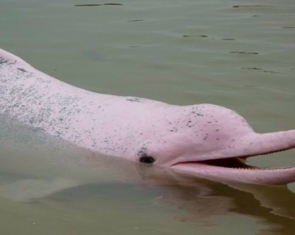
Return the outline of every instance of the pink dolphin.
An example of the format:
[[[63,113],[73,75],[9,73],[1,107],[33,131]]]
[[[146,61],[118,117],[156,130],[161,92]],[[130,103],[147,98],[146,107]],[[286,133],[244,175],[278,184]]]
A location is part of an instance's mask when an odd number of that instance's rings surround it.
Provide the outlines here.
[[[0,50],[0,113],[7,115],[20,121],[27,125],[68,141],[76,145],[90,150],[147,164],[154,164],[197,176],[259,184],[284,184],[295,181],[295,167],[277,168],[259,168],[245,164],[241,159],[254,156],[295,148],[295,130],[261,134],[255,133],[243,117],[233,111],[226,108],[210,104],[203,104],[187,106],[178,106],[136,97],[122,97],[91,92],[64,83],[37,70],[21,59],[3,50]]]

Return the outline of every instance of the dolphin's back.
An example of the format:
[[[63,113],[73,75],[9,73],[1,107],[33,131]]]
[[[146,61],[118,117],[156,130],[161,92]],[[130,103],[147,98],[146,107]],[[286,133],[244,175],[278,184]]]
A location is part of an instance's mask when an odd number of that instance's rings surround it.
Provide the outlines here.
[[[96,151],[100,151],[104,153],[116,155],[117,151],[112,150],[107,146],[113,146],[115,142],[125,144],[124,140],[118,141],[118,138],[123,138],[130,134],[132,126],[134,126],[133,117],[140,114],[142,109],[148,107],[152,108],[165,104],[160,102],[134,97],[124,97],[94,93],[67,84],[37,70],[20,58],[0,49],[0,113],[16,119],[29,126],[40,129],[52,135],[69,141],[81,147]],[[120,131],[121,137],[115,135],[120,129],[126,128],[130,124],[129,133]],[[130,143],[135,141],[130,139]]]

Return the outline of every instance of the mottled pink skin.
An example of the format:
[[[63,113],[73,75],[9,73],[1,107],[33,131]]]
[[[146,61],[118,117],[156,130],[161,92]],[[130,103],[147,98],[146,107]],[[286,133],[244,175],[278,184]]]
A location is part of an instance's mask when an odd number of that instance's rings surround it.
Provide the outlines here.
[[[205,177],[210,177],[251,183],[268,184],[283,184],[295,181],[295,168],[266,170],[233,169],[206,165],[196,162],[213,159],[232,158],[243,156],[250,156],[288,149],[295,147],[295,130],[265,134],[256,134],[244,119],[235,112],[226,108],[210,104],[205,104],[186,106],[178,106],[136,97],[122,97],[95,93],[71,86],[45,74],[35,69],[21,59],[3,50],[0,50],[0,113],[10,116],[34,128],[38,128],[51,135],[68,141],[80,147],[118,157],[121,157],[138,162],[141,156],[153,156],[156,165],[171,167],[176,170]]]

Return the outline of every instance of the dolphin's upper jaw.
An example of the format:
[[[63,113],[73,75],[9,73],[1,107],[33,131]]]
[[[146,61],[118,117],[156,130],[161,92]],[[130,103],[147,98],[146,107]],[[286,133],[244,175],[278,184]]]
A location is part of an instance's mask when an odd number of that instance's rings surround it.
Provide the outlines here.
[[[249,157],[254,157],[259,155],[253,155],[249,156],[245,156],[213,159],[208,160],[194,161],[186,161],[174,163],[171,168],[181,172],[196,175],[202,177],[218,179],[222,179],[228,181],[235,181],[247,183],[258,184],[285,184],[295,182],[295,166],[285,167],[278,167],[274,168],[268,167],[259,167],[247,164],[246,163],[246,159]],[[282,150],[259,154],[260,155],[265,155],[286,150]]]

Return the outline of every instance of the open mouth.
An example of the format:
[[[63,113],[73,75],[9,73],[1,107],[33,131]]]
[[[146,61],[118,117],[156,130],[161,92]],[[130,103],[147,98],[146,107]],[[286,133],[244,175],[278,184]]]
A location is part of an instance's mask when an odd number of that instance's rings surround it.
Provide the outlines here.
[[[246,157],[237,157],[235,158],[230,158],[196,161],[180,162],[173,165],[172,168],[182,172],[188,173],[207,178],[218,178],[231,181],[235,181],[247,183],[260,184],[285,184],[295,182],[295,166],[281,167],[259,167],[246,164]]]
[[[245,161],[247,160],[240,158],[230,158],[226,159],[221,159],[207,160],[198,162],[196,163],[207,165],[219,167],[232,168],[252,169],[265,169],[263,168],[262,168],[246,164]]]
[[[295,167],[293,166],[275,167],[260,167],[247,164],[246,163],[246,158],[229,158],[227,159],[221,159],[209,160],[197,162],[197,163],[207,165],[219,167],[229,168],[238,169],[243,169],[262,170],[267,170],[286,169],[290,169]]]
[[[279,167],[260,167],[247,164],[246,163],[246,159],[250,157],[257,157],[258,155],[249,155],[247,156],[233,157],[227,158],[213,159],[209,160],[197,161],[193,161],[181,162],[174,164],[174,166],[180,164],[200,164],[208,166],[219,167],[229,168],[238,169],[252,169],[267,170],[284,169],[295,168],[295,166]],[[291,148],[287,148],[279,150],[265,153],[258,154],[260,155],[259,156],[272,154],[274,153],[283,152],[290,149]]]

